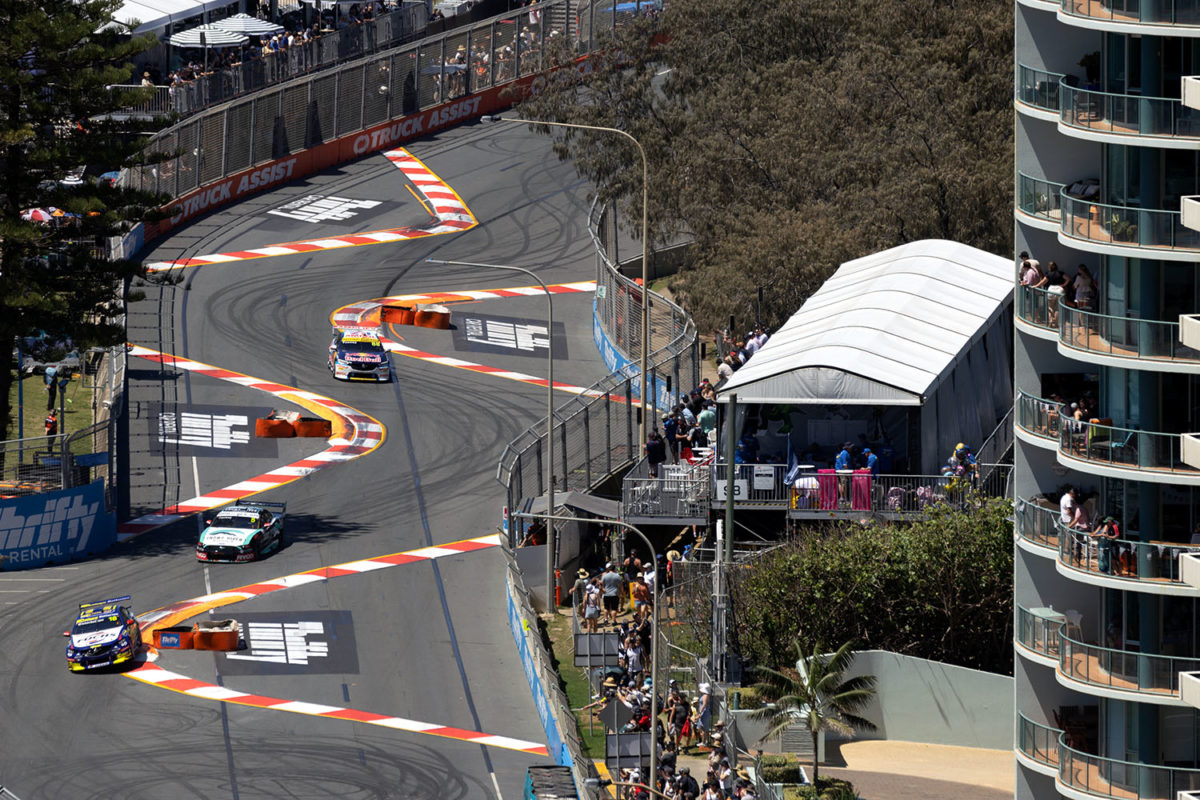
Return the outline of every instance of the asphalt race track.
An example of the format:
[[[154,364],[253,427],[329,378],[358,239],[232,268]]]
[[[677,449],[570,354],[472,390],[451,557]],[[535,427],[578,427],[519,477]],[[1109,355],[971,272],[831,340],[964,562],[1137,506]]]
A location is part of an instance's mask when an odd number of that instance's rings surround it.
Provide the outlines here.
[[[301,583],[212,610],[211,618],[235,618],[251,636],[241,658],[195,651],[163,651],[154,665],[203,687],[189,694],[136,680],[120,671],[75,675],[65,669],[62,635],[79,603],[129,593],[139,614],[174,603],[301,572],[495,534],[504,497],[493,475],[503,445],[543,416],[545,388],[394,352],[392,384],[333,381],[326,364],[332,314],[340,307],[385,296],[529,286],[520,274],[426,263],[427,257],[530,266],[552,285],[594,280],[594,257],[586,228],[587,186],[550,151],[549,142],[518,127],[473,125],[405,146],[457,194],[480,224],[468,230],[412,240],[219,263],[173,271],[174,285],[142,287],[147,297],[130,308],[130,339],[138,345],[333,398],[382,424],[383,443],[373,451],[289,482],[258,497],[288,503],[284,547],[259,563],[203,565],[195,561],[196,515],[139,535],[98,560],[0,576],[0,784],[22,798],[520,798],[526,765],[545,762],[545,739],[506,623],[503,560],[495,546],[456,552]],[[241,435],[268,409],[301,410],[247,386],[130,359],[130,516],[137,517],[240,482],[324,449],[322,439],[259,440]],[[144,259],[168,261],[351,233],[430,224],[432,216],[402,172],[380,154],[252,198],[174,232]],[[453,332],[393,326],[386,335],[417,351],[545,378],[547,351],[522,334],[545,323],[545,298],[538,296],[484,298],[452,305]],[[586,387],[605,373],[590,337],[592,293],[579,290],[554,299],[556,381]],[[285,709],[268,709],[238,700],[258,696],[294,701]]]

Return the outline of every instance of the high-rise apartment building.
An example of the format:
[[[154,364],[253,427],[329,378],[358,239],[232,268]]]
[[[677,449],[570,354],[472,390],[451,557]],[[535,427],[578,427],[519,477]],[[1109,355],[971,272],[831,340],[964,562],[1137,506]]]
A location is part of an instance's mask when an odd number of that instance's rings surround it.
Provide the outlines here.
[[[1016,797],[1171,799],[1200,785],[1200,571],[1190,552],[1200,549],[1200,472],[1189,433],[1200,431],[1200,338],[1185,316],[1200,311],[1200,234],[1193,219],[1200,187],[1200,102],[1190,100],[1200,74],[1200,3],[1196,0],[1017,0],[1015,7],[1015,253],[1028,252],[1041,266],[1031,285],[1016,286],[1015,603]],[[1049,272],[1052,260],[1069,281]]]

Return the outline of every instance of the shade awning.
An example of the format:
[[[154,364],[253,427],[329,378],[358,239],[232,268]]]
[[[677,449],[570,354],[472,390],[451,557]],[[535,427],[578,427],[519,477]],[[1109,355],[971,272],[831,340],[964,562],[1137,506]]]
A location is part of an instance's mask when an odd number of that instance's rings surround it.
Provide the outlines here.
[[[177,47],[203,47],[207,49],[239,46],[248,42],[248,35],[228,31],[211,24],[198,26],[172,35],[169,39],[170,44]]]
[[[225,30],[254,36],[275,34],[284,31],[283,26],[242,13],[213,22],[212,26]]]
[[[729,394],[737,393],[739,402],[838,405],[921,405],[1012,300],[1014,267],[1008,259],[962,244],[938,239],[910,243],[843,264],[766,343],[748,362],[720,387],[718,402],[728,402]]]

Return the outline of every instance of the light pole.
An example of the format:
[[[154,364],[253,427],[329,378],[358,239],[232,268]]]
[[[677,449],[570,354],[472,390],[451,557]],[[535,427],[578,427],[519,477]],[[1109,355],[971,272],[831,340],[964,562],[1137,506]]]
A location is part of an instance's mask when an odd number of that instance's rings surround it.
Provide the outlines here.
[[[648,417],[647,395],[651,391],[648,369],[649,310],[648,261],[648,213],[647,209],[648,189],[648,164],[643,147],[635,137],[626,131],[617,128],[601,126],[504,117],[485,115],[480,120],[487,122],[509,122],[598,131],[618,134],[632,141],[638,149],[643,166],[642,187],[642,239],[641,336],[640,359],[641,389],[640,396],[641,422],[639,432],[643,444],[647,441]]]
[[[651,694],[651,719],[650,770],[657,775],[657,735],[658,713],[658,661],[659,639],[658,623],[660,602],[657,552],[647,536],[637,527],[624,521],[608,518],[592,518],[584,521],[596,522],[620,527],[634,533],[641,538],[650,552],[651,561],[654,566],[655,578],[652,599],[651,631],[652,635],[651,652],[651,671],[652,675]],[[547,516],[549,520],[580,522],[582,518],[567,516]],[[535,518],[540,515],[522,513],[518,513],[513,516]]]
[[[552,295],[544,281],[529,269],[517,266],[442,260],[427,258],[428,263],[496,269],[523,273],[531,277],[544,291],[547,301],[548,321],[547,325],[548,371],[546,402],[546,434],[547,448],[546,479],[548,488],[546,526],[546,569],[547,611],[552,614],[558,614],[555,598],[555,574],[557,567],[555,560],[556,538],[550,515],[555,511],[554,499],[555,483],[554,473],[553,394],[554,380]]]

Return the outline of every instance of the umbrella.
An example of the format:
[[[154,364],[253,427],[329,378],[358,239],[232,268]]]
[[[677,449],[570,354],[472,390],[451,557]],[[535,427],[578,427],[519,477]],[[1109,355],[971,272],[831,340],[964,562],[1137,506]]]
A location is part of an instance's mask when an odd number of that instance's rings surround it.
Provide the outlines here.
[[[211,23],[213,27],[219,28],[226,31],[251,35],[267,35],[282,32],[285,27],[242,13]]]
[[[51,218],[51,214],[43,209],[37,208],[33,208],[22,212],[21,216],[22,220],[38,222],[48,222]]]
[[[464,72],[467,68],[467,64],[447,63],[445,64],[432,64],[421,69],[420,74],[425,75],[431,75],[445,73]]]
[[[170,44],[177,47],[203,47],[207,49],[224,48],[242,45],[248,42],[248,36],[239,33],[228,31],[214,25],[202,25],[172,35],[169,39]]]

